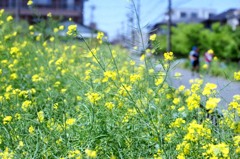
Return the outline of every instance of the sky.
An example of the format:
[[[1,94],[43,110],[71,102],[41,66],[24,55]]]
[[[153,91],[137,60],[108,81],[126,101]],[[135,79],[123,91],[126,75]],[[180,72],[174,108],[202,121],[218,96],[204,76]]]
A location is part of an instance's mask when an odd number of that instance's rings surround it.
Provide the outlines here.
[[[131,6],[131,0],[88,0],[85,2],[84,21],[84,25],[89,25],[91,21],[97,23],[97,29],[108,33],[109,39],[113,39],[118,36],[124,34],[128,34],[130,26],[128,15],[133,13],[134,9]],[[168,4],[168,0],[134,0],[137,8],[138,4],[140,4],[140,12],[139,16],[140,22],[140,27],[143,29],[158,22],[163,20],[164,16],[164,13],[166,13]],[[220,13],[230,8],[240,8],[240,0],[172,0],[172,8],[198,8],[202,9],[204,8],[211,9],[215,9],[216,13]],[[95,9],[93,11],[92,9],[94,5]]]

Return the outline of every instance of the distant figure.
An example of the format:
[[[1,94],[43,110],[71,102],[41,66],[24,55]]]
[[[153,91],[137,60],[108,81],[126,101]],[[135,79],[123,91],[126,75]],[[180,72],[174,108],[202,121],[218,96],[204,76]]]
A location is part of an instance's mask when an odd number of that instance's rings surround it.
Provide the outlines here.
[[[191,63],[192,69],[191,67],[192,72],[192,76],[194,75],[194,71],[195,72],[199,73],[199,63],[200,65],[199,58],[199,49],[195,46],[193,46],[192,49],[189,54],[189,58]]]
[[[210,65],[213,59],[214,55],[214,51],[211,49],[210,49],[204,54],[204,58],[206,63],[210,68]]]

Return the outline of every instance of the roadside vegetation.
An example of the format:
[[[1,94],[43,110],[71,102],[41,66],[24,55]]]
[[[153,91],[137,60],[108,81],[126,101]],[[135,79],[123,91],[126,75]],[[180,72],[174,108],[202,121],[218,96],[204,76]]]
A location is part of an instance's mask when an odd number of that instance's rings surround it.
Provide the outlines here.
[[[68,159],[73,158],[79,159],[102,158],[114,159],[133,158],[159,159],[164,158],[207,158],[238,159],[240,154],[240,94],[234,96],[228,110],[224,110],[222,116],[218,116],[217,106],[221,99],[216,91],[217,85],[213,83],[205,83],[200,79],[191,80],[192,85],[190,89],[186,89],[183,85],[176,89],[168,85],[166,79],[169,74],[169,69],[174,59],[174,54],[170,52],[163,53],[163,58],[157,60],[157,64],[162,66],[163,70],[156,72],[153,66],[145,56],[140,57],[144,64],[137,65],[135,61],[131,60],[128,51],[119,47],[109,45],[103,33],[99,33],[96,39],[80,40],[75,38],[78,33],[74,24],[66,28],[56,23],[51,25],[51,19],[49,15],[48,32],[44,32],[39,24],[29,25],[24,22],[16,24],[13,18],[0,10],[0,17],[0,154],[0,158],[7,159],[44,158]],[[63,29],[68,29],[67,38],[62,39],[58,33]],[[240,72],[235,72],[235,80],[240,80]]]
[[[214,23],[211,29],[204,28],[203,24],[178,24],[177,27],[172,27],[172,50],[178,58],[186,59],[186,62],[182,66],[190,69],[190,62],[188,59],[189,53],[193,46],[197,46],[200,50],[200,55],[201,60],[200,62],[201,66],[200,70],[203,75],[207,70],[204,66],[205,62],[204,61],[204,53],[210,49],[214,50],[215,59],[212,64],[211,70],[209,70],[209,74],[215,76],[220,76],[232,80],[234,79],[233,74],[240,70],[240,28],[238,27],[234,31],[227,25],[221,25],[218,23]],[[152,42],[152,47],[155,53],[156,54],[160,54],[166,50],[166,35],[156,35],[156,40]],[[159,29],[166,30],[166,26],[163,26]]]

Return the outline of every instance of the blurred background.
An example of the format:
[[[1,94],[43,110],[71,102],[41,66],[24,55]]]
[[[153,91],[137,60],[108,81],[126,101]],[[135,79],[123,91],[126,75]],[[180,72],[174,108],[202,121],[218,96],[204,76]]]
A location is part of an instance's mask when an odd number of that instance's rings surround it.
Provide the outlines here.
[[[29,0],[0,0],[0,8],[4,8],[8,13],[13,15],[17,21],[22,20],[26,20],[31,24],[37,23],[47,18],[50,12],[53,18],[58,18],[65,27],[74,23],[78,25],[78,29],[82,36],[86,38],[96,37],[96,32],[103,31],[110,42],[114,44],[119,44],[127,48],[134,48],[140,52],[148,48],[154,49],[156,52],[173,51],[178,55],[186,56],[193,45],[198,45],[200,49],[205,50],[210,48],[214,50],[220,58],[229,58],[238,61],[240,57],[240,47],[238,35],[240,36],[239,30],[240,18],[240,0],[150,0],[61,0],[32,0],[33,5],[27,5]],[[155,44],[149,43],[149,37],[154,34],[158,35]]]

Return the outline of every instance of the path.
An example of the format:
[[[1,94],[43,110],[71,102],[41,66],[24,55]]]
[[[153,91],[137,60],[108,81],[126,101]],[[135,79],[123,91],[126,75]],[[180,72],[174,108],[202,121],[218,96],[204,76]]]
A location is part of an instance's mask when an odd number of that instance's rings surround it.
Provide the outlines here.
[[[214,83],[218,85],[217,90],[219,93],[218,95],[221,99],[221,101],[218,106],[219,108],[219,110],[226,109],[227,109],[228,105],[232,100],[234,95],[239,94],[240,94],[240,82],[232,82],[223,78],[219,77],[206,76],[202,78],[206,84],[207,82],[211,83]],[[177,88],[181,85],[183,85],[187,88],[190,88],[191,84],[190,86],[189,80],[192,79],[198,78],[197,75],[193,76],[192,75],[190,70],[183,69],[179,67],[179,64],[182,62],[178,60],[175,64],[174,63],[172,68],[171,68],[168,80],[169,83],[172,87]],[[137,63],[141,62],[139,60],[139,56],[134,55],[130,57],[135,60]],[[183,75],[178,79],[174,77],[174,76],[176,72],[180,73]],[[159,66],[155,66],[158,68],[159,70]]]

